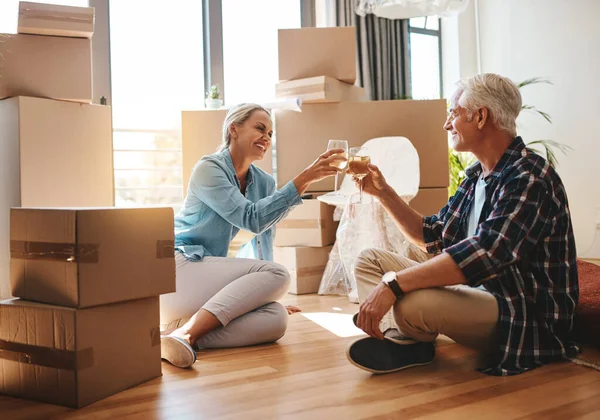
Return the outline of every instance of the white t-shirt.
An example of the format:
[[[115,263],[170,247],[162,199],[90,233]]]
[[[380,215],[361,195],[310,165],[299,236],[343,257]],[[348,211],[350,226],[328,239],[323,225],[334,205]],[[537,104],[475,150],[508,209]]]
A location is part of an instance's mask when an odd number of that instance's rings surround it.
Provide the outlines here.
[[[468,224],[467,237],[475,236],[475,233],[478,226],[481,213],[485,201],[486,195],[486,183],[482,176],[480,176],[475,184],[474,201],[471,207],[470,212],[468,218]]]

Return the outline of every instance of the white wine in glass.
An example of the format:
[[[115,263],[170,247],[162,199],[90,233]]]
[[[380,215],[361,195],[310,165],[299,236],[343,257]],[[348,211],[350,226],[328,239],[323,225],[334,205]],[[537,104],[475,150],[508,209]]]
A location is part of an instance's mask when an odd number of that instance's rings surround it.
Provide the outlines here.
[[[356,148],[351,148],[349,153],[349,157],[348,164],[349,172],[356,178],[360,179],[360,188],[359,203],[362,203],[362,179],[370,173],[368,167],[370,163],[370,157],[366,148],[362,147],[358,147]]]
[[[336,166],[341,169],[345,168],[347,164],[348,154],[348,142],[345,140],[329,140],[327,150],[336,149],[343,149],[344,151],[343,153],[339,153],[347,160],[341,161],[336,163]],[[338,188],[338,173],[336,173],[334,183],[334,190],[337,194]]]

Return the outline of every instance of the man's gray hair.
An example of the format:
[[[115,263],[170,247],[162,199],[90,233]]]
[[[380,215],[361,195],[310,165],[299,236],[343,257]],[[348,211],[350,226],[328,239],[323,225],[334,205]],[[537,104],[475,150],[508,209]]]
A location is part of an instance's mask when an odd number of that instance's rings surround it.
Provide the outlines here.
[[[484,107],[488,109],[490,115],[493,121],[498,128],[514,137],[517,135],[516,124],[516,120],[522,108],[522,99],[519,89],[516,84],[506,77],[491,73],[485,73],[461,80],[457,83],[457,93],[461,93],[458,99],[458,104],[467,110],[472,118],[477,109]]]
[[[230,109],[227,114],[222,129],[222,143],[218,151],[223,151],[229,147],[231,142],[231,136],[229,130],[231,124],[241,125],[256,111],[262,111],[271,116],[270,112],[262,106],[254,103],[244,103],[237,105]]]

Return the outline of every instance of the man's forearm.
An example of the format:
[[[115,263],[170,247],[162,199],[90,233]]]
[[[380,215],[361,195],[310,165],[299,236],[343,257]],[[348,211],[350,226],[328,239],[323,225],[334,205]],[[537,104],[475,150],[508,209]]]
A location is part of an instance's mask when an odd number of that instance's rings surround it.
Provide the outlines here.
[[[428,261],[408,268],[397,273],[397,282],[405,293],[420,289],[466,284],[467,281],[462,271],[450,255],[446,253],[442,253]]]
[[[415,245],[425,250],[423,231],[423,216],[408,206],[392,188],[388,188],[387,190],[381,193],[378,197],[381,203],[394,220],[405,237]]]

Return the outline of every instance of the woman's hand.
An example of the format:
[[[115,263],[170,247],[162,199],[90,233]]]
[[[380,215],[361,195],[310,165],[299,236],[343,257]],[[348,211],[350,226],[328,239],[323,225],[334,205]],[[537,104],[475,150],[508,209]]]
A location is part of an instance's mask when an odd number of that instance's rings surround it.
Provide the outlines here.
[[[298,192],[301,196],[311,184],[333,175],[342,171],[336,164],[338,164],[347,160],[342,154],[346,152],[342,149],[331,149],[322,154],[309,166],[293,180]]]
[[[301,312],[301,309],[295,306],[290,305],[286,305],[285,307],[287,311],[288,315],[291,315],[298,312]]]
[[[353,179],[356,184],[359,189],[362,181],[363,192],[378,197],[383,193],[390,188],[381,172],[378,167],[372,164],[369,164],[368,169],[370,173],[361,180],[354,176],[353,175]],[[353,172],[348,171],[349,175]]]

